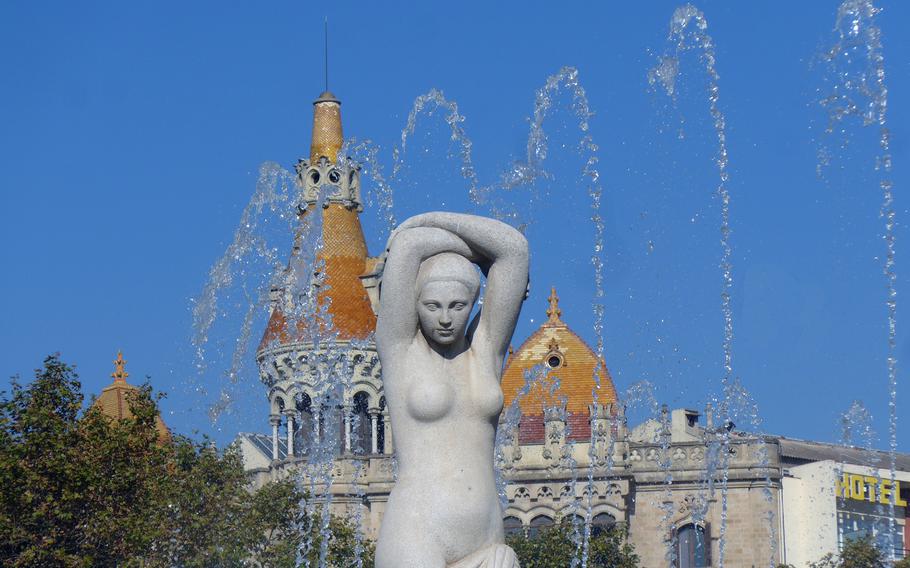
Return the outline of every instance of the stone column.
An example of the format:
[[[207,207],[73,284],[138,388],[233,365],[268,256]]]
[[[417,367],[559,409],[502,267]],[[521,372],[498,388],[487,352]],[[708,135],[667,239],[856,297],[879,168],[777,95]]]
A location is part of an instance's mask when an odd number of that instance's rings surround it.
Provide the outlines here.
[[[294,436],[294,411],[286,411],[287,427],[287,458],[289,459],[293,457],[294,453],[294,444],[293,440]]]
[[[383,453],[389,455],[393,454],[392,433],[390,417],[387,407],[382,413],[384,428],[384,444]]]
[[[281,416],[278,414],[271,414],[270,417],[270,422],[272,426],[272,460],[278,460],[278,448],[279,442],[278,438],[279,434],[278,430],[280,425],[281,420]]]
[[[369,409],[369,415],[371,423],[371,454],[378,454],[378,429],[379,409]]]

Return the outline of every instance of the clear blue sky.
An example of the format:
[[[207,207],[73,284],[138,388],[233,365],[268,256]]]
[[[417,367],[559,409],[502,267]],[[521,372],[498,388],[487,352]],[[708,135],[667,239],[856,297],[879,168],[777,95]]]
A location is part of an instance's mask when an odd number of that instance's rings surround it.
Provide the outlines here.
[[[674,3],[473,3],[442,8],[428,4],[158,2],[152,4],[5,2],[0,7],[0,213],[0,374],[28,376],[51,351],[77,364],[86,392],[96,393],[110,382],[111,360],[123,348],[134,383],[149,374],[154,387],[169,393],[164,418],[178,432],[205,425],[185,409],[204,405],[185,384],[193,372],[190,354],[190,298],[199,294],[211,265],[229,241],[264,160],[289,166],[308,151],[312,101],[323,88],[322,20],[329,16],[332,90],[342,99],[346,134],[378,142],[387,165],[414,98],[436,86],[459,105],[482,180],[489,181],[523,152],[536,89],[563,65],[576,66],[596,115],[590,124],[599,152],[606,221],[606,358],[620,392],[642,377],[653,382],[663,403],[700,407],[719,392],[721,323],[716,174],[702,71],[685,59],[678,108],[647,88],[647,72],[662,51]],[[880,448],[887,445],[886,335],[879,190],[871,166],[876,150],[873,133],[859,133],[843,159],[821,180],[816,174],[820,73],[809,64],[831,42],[837,2],[702,3],[717,50],[721,108],[727,119],[731,177],[734,279],[735,372],[755,399],[765,431],[810,439],[839,440],[838,417],[857,398],[871,410]],[[544,125],[551,137],[548,170],[553,173],[532,213],[533,293],[523,311],[516,344],[542,320],[549,285],[559,287],[566,321],[592,342],[589,206],[577,178],[582,163],[571,147],[579,138],[564,104]],[[910,234],[906,231],[910,159],[910,4],[881,1],[898,219],[898,290],[904,294],[910,284]],[[438,114],[422,119],[396,192],[398,219],[423,209],[467,207],[457,161],[446,159],[447,132]],[[266,431],[268,427],[264,391],[247,401],[248,418],[225,424],[217,439],[229,440],[238,429]],[[902,408],[910,393],[903,372],[898,397],[900,449],[910,451],[910,425]],[[899,358],[910,362],[910,307],[899,307]],[[372,253],[386,240],[381,225],[369,211],[364,218]],[[685,139],[677,139],[681,115]]]

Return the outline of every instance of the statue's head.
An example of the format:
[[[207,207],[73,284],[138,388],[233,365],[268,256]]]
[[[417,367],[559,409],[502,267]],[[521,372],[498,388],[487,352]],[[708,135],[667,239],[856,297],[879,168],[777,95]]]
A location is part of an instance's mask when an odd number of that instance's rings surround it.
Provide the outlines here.
[[[454,253],[441,253],[422,262],[418,271],[417,280],[418,297],[417,302],[417,310],[421,331],[427,340],[442,345],[451,345],[464,336],[473,307],[478,297],[480,286],[480,277],[474,264],[462,256]]]

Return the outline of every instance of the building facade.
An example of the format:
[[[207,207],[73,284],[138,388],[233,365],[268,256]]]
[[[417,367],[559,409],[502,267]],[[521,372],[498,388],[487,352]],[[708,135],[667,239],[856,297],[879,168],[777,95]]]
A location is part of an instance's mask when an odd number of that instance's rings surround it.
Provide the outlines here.
[[[910,455],[897,454],[893,479],[889,453],[781,438],[782,464],[783,517],[786,522],[783,539],[787,561],[797,566],[803,566],[829,553],[837,553],[848,539],[870,534],[882,550],[893,551],[896,558],[907,556],[910,546],[910,524],[907,519],[910,496]]]
[[[505,529],[532,534],[566,516],[575,519],[580,532],[624,522],[643,566],[688,568],[723,564],[736,567],[769,566],[794,558],[798,563],[827,548],[806,546],[805,521],[792,521],[801,527],[785,527],[787,519],[809,515],[796,499],[822,487],[802,482],[814,461],[788,467],[779,438],[747,435],[713,423],[712,411],[672,410],[630,429],[607,366],[563,319],[555,289],[551,291],[544,324],[516,349],[510,351],[501,382],[505,398],[496,459],[502,478]],[[289,476],[306,476],[318,493],[328,493],[334,513],[356,518],[370,538],[376,538],[395,475],[394,434],[384,402],[381,370],[372,335],[375,325],[382,258],[369,256],[358,215],[362,210],[359,166],[339,156],[343,141],[339,100],[326,91],[316,101],[310,157],[298,161],[297,172],[303,198],[299,206],[300,227],[283,284],[272,291],[272,313],[257,355],[261,379],[267,390],[271,434],[242,433],[237,439],[254,486]],[[834,500],[817,518],[839,511]],[[322,237],[313,241],[305,232],[314,230]],[[315,241],[319,250],[306,250]]]

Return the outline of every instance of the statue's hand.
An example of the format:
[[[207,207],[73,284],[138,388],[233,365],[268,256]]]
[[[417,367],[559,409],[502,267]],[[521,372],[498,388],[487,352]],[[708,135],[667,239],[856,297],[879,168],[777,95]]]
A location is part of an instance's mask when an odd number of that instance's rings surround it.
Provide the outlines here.
[[[508,546],[504,544],[492,544],[487,547],[473,553],[453,564],[449,564],[447,568],[520,568],[517,556],[513,550]]]
[[[513,550],[508,546],[504,544],[500,544],[492,547],[489,554],[482,565],[482,568],[520,568],[517,556]]]

